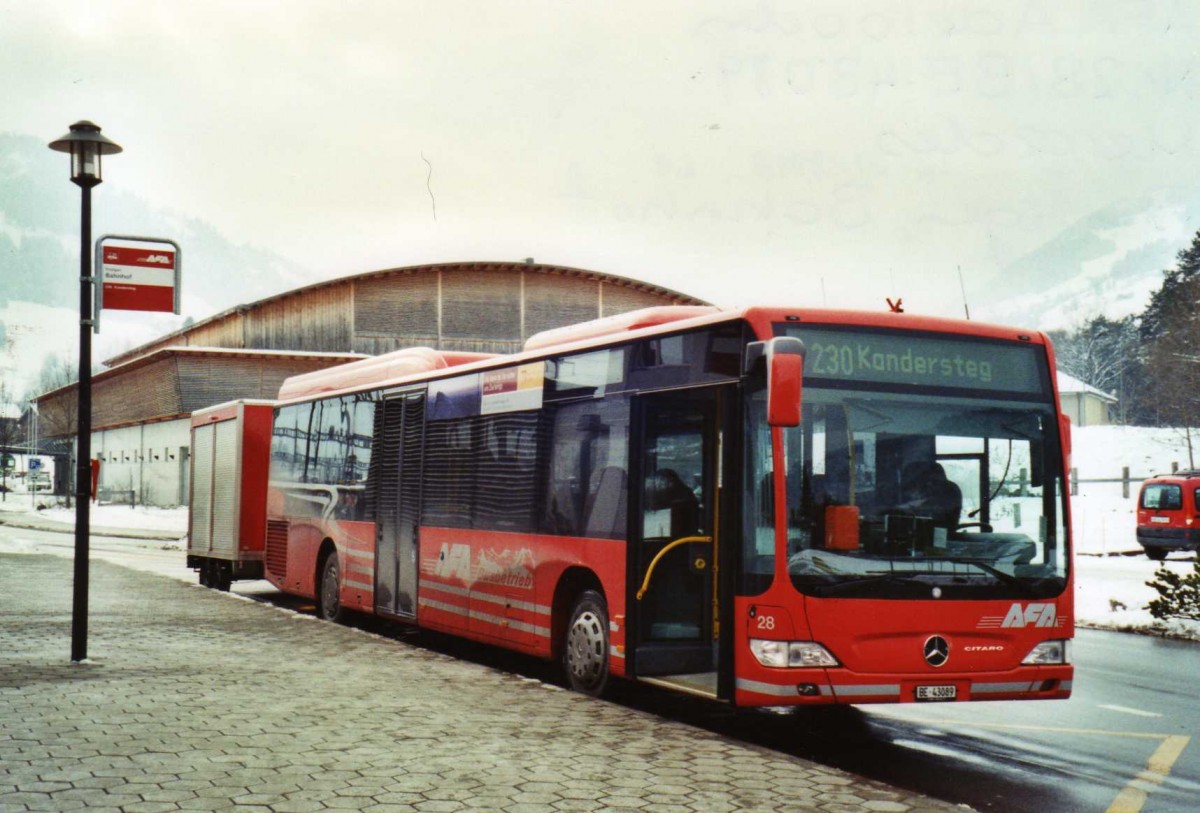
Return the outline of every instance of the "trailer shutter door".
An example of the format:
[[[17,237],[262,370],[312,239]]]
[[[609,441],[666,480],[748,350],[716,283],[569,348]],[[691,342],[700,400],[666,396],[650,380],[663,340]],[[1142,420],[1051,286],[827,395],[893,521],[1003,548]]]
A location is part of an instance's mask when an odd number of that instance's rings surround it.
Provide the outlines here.
[[[190,516],[189,550],[196,553],[206,553],[211,551],[212,493],[212,470],[214,435],[214,425],[207,425],[194,428],[192,439],[192,502]]]
[[[214,426],[215,431],[213,461],[212,508],[212,530],[211,549],[214,553],[223,554],[233,557],[237,551],[238,507],[238,497],[240,477],[238,447],[240,435],[240,421],[229,420],[218,423]]]

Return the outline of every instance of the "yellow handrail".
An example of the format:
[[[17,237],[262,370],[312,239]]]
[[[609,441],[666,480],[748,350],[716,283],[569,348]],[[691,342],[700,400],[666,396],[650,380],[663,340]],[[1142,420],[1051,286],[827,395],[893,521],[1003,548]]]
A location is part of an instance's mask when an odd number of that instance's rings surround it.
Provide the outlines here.
[[[642,584],[636,595],[636,600],[640,601],[648,589],[649,584],[654,570],[661,558],[669,551],[681,545],[695,542],[702,543],[712,543],[713,539],[711,536],[688,536],[677,539],[671,542],[660,550],[655,556],[648,567]]]

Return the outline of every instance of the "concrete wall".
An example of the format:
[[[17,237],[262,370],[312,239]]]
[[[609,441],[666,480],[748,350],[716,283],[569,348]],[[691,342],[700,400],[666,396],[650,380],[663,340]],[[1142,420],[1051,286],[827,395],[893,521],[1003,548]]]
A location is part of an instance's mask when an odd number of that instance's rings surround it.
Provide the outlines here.
[[[1102,425],[1109,424],[1109,404],[1103,400],[1088,393],[1067,392],[1060,394],[1061,403],[1063,410],[1070,418],[1073,425],[1078,427]]]
[[[187,504],[190,431],[190,419],[184,419],[98,431],[92,437],[92,455],[101,461],[99,487],[100,500],[163,507],[174,507]]]

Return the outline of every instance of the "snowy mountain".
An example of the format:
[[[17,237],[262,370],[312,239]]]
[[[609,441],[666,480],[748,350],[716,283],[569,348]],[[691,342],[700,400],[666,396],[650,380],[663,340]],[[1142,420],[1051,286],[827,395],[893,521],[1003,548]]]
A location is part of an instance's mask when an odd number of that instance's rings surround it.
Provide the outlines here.
[[[1171,193],[1111,205],[1092,213],[1039,248],[998,272],[987,287],[992,301],[974,310],[985,320],[1048,329],[1071,329],[1095,315],[1118,318],[1143,311],[1152,292],[1160,287],[1164,270],[1174,267],[1177,253],[1189,246],[1200,225],[1200,194]]]

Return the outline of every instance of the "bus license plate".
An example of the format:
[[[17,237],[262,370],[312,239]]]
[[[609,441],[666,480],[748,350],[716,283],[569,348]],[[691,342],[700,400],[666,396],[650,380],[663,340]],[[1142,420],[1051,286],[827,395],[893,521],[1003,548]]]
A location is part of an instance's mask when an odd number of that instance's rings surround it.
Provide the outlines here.
[[[916,699],[919,701],[947,701],[956,699],[956,686],[952,685],[934,685],[932,686],[920,686],[916,687]]]

